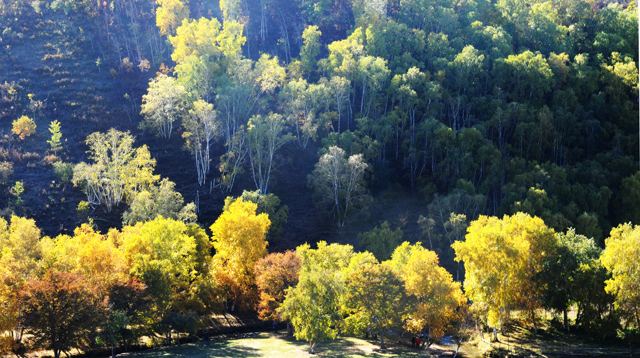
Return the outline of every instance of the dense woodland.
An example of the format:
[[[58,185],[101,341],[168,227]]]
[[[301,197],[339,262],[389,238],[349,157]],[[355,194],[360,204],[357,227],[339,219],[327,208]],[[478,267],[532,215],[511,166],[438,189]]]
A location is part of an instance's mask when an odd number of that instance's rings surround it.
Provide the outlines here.
[[[594,336],[637,340],[640,319],[640,208],[638,58],[638,10],[635,3],[600,0],[344,0],[226,0],[218,2],[169,0],[84,1],[80,0],[0,0],[0,206],[0,329],[0,352],[21,352],[43,346],[52,349],[56,357],[74,347],[125,349],[143,335],[171,345],[173,334],[194,334],[206,328],[206,317],[219,312],[257,311],[261,319],[287,322],[296,337],[314,343],[345,333],[375,335],[382,345],[390,327],[425,334],[429,345],[447,334],[459,342],[484,329],[504,329],[515,316],[536,330],[542,310],[559,314],[562,328]]]

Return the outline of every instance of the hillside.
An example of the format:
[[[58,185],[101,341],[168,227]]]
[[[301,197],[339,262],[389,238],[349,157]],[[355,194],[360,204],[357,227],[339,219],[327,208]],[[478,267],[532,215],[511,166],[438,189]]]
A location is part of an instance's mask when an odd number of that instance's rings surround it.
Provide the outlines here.
[[[555,329],[579,337],[598,337],[636,344],[639,325],[637,292],[640,227],[640,173],[638,11],[635,1],[597,0],[229,0],[212,2],[197,0],[0,0],[0,353],[48,346],[58,353],[110,340],[113,347],[149,337],[168,343],[176,332],[197,332],[210,315],[240,310],[270,320],[288,320],[313,351],[314,344],[344,333],[382,336],[391,326],[424,335],[430,344],[449,336],[462,340],[492,329],[494,341],[514,323],[536,333],[541,315],[553,314]],[[38,314],[65,300],[46,296],[65,293],[81,296],[76,310],[78,338],[58,346],[39,329],[52,325]]]

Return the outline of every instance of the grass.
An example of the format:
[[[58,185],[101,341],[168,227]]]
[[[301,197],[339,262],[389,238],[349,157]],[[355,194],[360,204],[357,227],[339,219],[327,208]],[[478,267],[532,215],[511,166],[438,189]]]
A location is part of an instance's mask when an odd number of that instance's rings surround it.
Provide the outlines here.
[[[430,357],[429,351],[410,349],[412,348],[402,345],[388,344],[388,349],[381,350],[376,342],[352,337],[345,337],[330,341],[316,344],[316,354],[308,354],[308,343],[272,333],[260,333],[251,337],[225,340],[214,340],[208,346],[201,342],[190,344],[184,344],[180,347],[176,346],[156,349],[142,352],[128,354],[127,357],[146,358],[177,357],[203,358],[216,357],[274,357],[283,358],[306,357],[335,357],[340,358],[363,357]],[[435,350],[430,353],[441,352],[440,350]]]
[[[629,348],[614,337],[606,340],[574,333],[568,333],[563,330],[558,331],[551,327],[548,321],[543,321],[537,334],[533,332],[532,327],[526,327],[516,321],[508,327],[506,334],[498,333],[498,342],[487,342],[494,337],[492,333],[485,332],[483,341],[478,341],[478,350],[492,356],[503,357],[507,356],[516,357],[547,357],[570,356],[597,357],[629,357]]]

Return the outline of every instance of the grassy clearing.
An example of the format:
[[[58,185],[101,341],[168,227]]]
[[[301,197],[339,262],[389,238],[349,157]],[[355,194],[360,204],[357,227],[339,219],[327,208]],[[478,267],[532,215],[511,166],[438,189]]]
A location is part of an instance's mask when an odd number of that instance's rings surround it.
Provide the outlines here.
[[[270,333],[260,333],[252,337],[226,340],[214,340],[208,346],[201,342],[193,344],[184,344],[180,347],[175,346],[128,354],[127,357],[146,358],[175,357],[205,358],[214,357],[277,357],[281,358],[314,357],[335,357],[339,358],[358,357],[424,357],[444,355],[452,356],[452,353],[436,348],[431,351],[418,350],[402,345],[389,344],[387,349],[381,350],[375,342],[357,338],[347,337],[317,344],[316,349],[317,353],[312,355],[307,352],[308,346],[306,342],[283,336]],[[465,354],[466,358],[475,355]]]
[[[537,334],[530,328],[517,323],[512,324],[505,333],[498,333],[498,341],[487,342],[494,337],[492,333],[485,332],[483,340],[478,340],[477,350],[493,357],[610,357],[629,357],[629,348],[620,341],[614,338],[605,340],[578,334],[555,330],[548,322],[543,322]]]

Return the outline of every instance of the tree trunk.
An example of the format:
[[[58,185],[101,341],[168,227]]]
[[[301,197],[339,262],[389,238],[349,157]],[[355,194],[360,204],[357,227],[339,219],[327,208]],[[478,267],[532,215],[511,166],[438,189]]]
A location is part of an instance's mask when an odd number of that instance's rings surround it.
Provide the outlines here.
[[[384,328],[379,331],[380,339],[380,347],[381,349],[385,349],[386,348],[384,342]]]
[[[567,332],[570,332],[570,326],[568,322],[568,313],[566,307],[563,312],[563,316],[564,324],[566,328]]]
[[[461,345],[461,341],[457,342],[456,350],[454,354],[453,358],[456,358],[459,352],[459,349]]]
[[[498,340],[497,332],[497,328],[495,325],[493,328],[494,341],[497,342]]]

